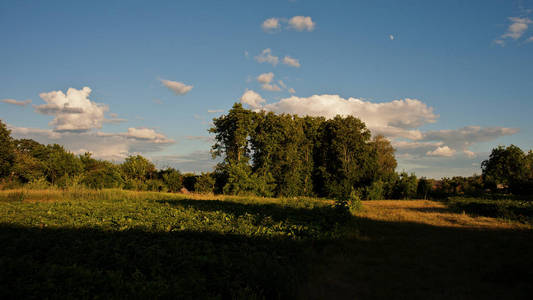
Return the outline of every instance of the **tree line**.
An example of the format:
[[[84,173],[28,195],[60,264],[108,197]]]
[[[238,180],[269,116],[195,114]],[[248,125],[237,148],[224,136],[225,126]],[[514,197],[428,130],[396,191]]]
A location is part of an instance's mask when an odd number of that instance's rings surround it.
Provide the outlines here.
[[[182,174],[179,170],[172,168],[157,169],[153,163],[141,155],[134,155],[127,157],[121,164],[93,158],[90,153],[75,155],[57,144],[49,145],[43,145],[31,139],[13,139],[4,123],[0,121],[0,187],[7,188],[14,188],[24,185],[37,188],[46,188],[52,186],[63,188],[75,186],[81,186],[94,189],[113,188],[119,188],[142,191],[154,191],[177,192],[184,188],[190,191],[209,192],[213,190],[214,181],[209,174],[194,175],[190,173]]]
[[[222,159],[213,171],[198,175],[190,173],[184,174],[173,168],[156,169],[154,164],[140,155],[129,156],[121,164],[93,158],[90,153],[75,155],[57,144],[44,145],[30,139],[13,139],[4,123],[0,122],[0,187],[7,188],[25,185],[44,188],[51,186],[62,187],[81,186],[98,189],[107,188],[175,192],[186,190],[203,193],[211,193],[284,197],[306,196],[345,199],[355,194],[362,199],[442,199],[450,196],[533,195],[533,151],[526,152],[513,145],[506,147],[500,146],[492,150],[490,157],[482,163],[482,174],[465,177],[458,176],[436,180],[396,171],[397,164],[392,146],[389,140],[380,135],[372,137],[370,132],[362,121],[352,116],[331,118],[313,117],[250,111],[237,102],[228,113],[213,120],[213,126],[209,130],[215,137],[212,153],[214,158],[218,157]]]

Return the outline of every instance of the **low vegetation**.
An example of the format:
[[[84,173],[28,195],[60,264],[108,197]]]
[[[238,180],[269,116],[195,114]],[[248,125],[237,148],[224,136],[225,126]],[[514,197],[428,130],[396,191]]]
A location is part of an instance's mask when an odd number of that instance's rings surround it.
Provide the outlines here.
[[[148,298],[161,297],[184,298],[276,298],[294,295],[294,288],[304,279],[311,262],[319,256],[320,244],[344,237],[350,224],[349,213],[336,209],[332,202],[310,199],[277,199],[195,196],[177,194],[103,190],[99,191],[79,189],[75,190],[17,190],[0,192],[0,242],[3,246],[0,250],[0,293],[3,299],[24,298],[110,298]]]
[[[402,295],[408,298],[527,298],[531,290],[533,236],[529,225],[484,217],[477,217],[451,211],[442,203],[427,201],[360,201],[355,197],[344,202],[307,198],[272,198],[140,192],[119,190],[60,189],[38,190],[19,189],[0,191],[0,297],[5,298],[215,298],[260,299],[294,298],[313,299],[336,298],[386,298]]]
[[[525,223],[533,224],[533,201],[517,200],[497,200],[489,199],[471,198],[453,197],[448,199],[446,203],[449,207],[458,212],[464,212],[476,215],[500,218],[519,221]]]

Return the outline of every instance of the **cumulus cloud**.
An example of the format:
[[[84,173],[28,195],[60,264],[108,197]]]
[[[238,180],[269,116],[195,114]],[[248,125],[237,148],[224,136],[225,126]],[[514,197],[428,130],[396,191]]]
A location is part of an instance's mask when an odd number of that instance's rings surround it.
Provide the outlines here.
[[[300,67],[300,64],[298,59],[293,58],[289,56],[285,56],[283,59],[282,63],[293,67]]]
[[[418,99],[404,99],[378,103],[356,98],[343,98],[338,95],[314,95],[306,98],[293,96],[268,104],[260,95],[252,91],[247,91],[240,101],[257,111],[262,110],[278,113],[284,113],[332,118],[337,115],[346,116],[350,115],[360,118],[374,134],[382,134],[392,140],[392,145],[397,151],[397,156],[413,166],[418,158],[459,157],[465,160],[479,158],[479,154],[468,149],[475,144],[492,141],[503,136],[515,134],[519,130],[515,128],[469,126],[457,129],[423,131],[419,128],[430,123],[435,123],[439,116],[434,113],[433,109]]]
[[[273,65],[274,66],[278,65],[279,59],[277,56],[273,56],[270,48],[266,48],[268,49],[264,49],[259,55],[255,57],[256,61],[260,63],[268,63]]]
[[[276,31],[280,29],[281,27],[280,20],[277,18],[269,18],[264,21],[261,26],[264,31],[267,32],[271,33]]]
[[[289,93],[294,94],[295,93],[295,89],[294,88],[290,88],[288,89]]]
[[[277,85],[272,83],[274,76],[275,75],[271,72],[267,73],[260,74],[257,78],[258,83],[262,83],[261,87],[263,90],[272,91],[281,91],[281,88]]]
[[[184,95],[188,93],[194,87],[191,85],[187,85],[181,82],[173,81],[162,79],[159,80],[163,83],[164,87],[165,86],[172,91],[177,95]]]
[[[274,103],[267,104],[263,106],[264,100],[260,102],[254,102],[253,109],[261,109],[278,113],[286,113],[302,115],[319,116],[323,116],[327,118],[332,118],[338,115],[352,115],[362,119],[373,132],[391,137],[402,137],[412,139],[418,139],[422,138],[422,133],[415,129],[427,123],[433,123],[439,117],[433,113],[433,109],[421,101],[414,99],[395,100],[390,102],[376,103],[354,98],[345,99],[337,95],[314,95],[308,98],[292,96],[288,98],[284,98]]]
[[[429,156],[450,157],[451,157],[455,154],[456,150],[452,149],[447,146],[442,146],[432,151],[428,151],[426,154]]]
[[[23,106],[23,107],[31,103],[33,101],[29,99],[25,100],[7,99],[2,99],[0,102],[7,103],[7,104],[11,104],[19,106]]]
[[[259,94],[252,90],[247,90],[241,97],[240,99],[241,103],[246,104],[251,108],[254,109],[259,109],[263,106],[261,104],[266,102],[266,100],[262,98]]]
[[[107,105],[96,103],[90,100],[89,96],[92,90],[88,87],[84,87],[80,90],[69,88],[66,94],[61,91],[54,91],[46,93],[41,93],[40,96],[46,103],[41,105],[34,105],[35,111],[42,114],[53,115],[54,119],[48,124],[58,131],[64,131],[83,132],[88,130],[101,128],[105,118],[104,114],[108,109]]]
[[[274,77],[274,74],[271,72],[267,72],[269,73],[264,73],[260,74],[257,78],[257,81],[260,83],[271,83]]]
[[[315,27],[315,24],[309,16],[295,16],[291,18],[290,18],[288,22],[290,28],[291,28],[298,31],[305,31],[303,30],[309,31],[313,31]]]
[[[508,27],[506,32],[493,42],[501,46],[505,46],[505,39],[517,40],[522,37],[527,30],[529,26],[533,21],[526,17],[521,18],[519,17],[509,17],[508,19],[512,22]],[[528,39],[526,42],[530,40]]]

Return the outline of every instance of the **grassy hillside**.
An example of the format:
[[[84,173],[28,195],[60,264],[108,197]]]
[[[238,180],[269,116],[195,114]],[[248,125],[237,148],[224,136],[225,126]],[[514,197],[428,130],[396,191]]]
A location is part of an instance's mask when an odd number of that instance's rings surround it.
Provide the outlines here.
[[[302,198],[290,199],[189,195],[111,190],[98,191],[82,190],[63,191],[59,190],[36,191],[0,191],[0,297],[5,298],[97,298],[246,298],[400,298],[526,298],[531,294],[530,280],[533,276],[533,235],[528,225],[451,212],[441,204],[428,201],[365,201],[363,211],[354,216],[335,208],[333,201]]]

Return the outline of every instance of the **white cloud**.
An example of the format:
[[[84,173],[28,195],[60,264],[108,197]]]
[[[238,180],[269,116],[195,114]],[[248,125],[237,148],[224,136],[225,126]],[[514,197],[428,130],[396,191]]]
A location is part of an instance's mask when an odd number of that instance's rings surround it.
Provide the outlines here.
[[[273,81],[274,75],[272,72],[268,72],[270,73],[266,73],[260,74],[257,78],[258,83],[262,83],[261,87],[263,90],[272,91],[281,91],[281,89],[278,85],[270,83]]]
[[[158,144],[164,144],[171,143],[175,142],[171,139],[168,139],[165,135],[157,132],[153,129],[148,128],[144,128],[140,127],[142,128],[128,128],[128,132],[123,134],[123,136],[130,138],[132,138],[142,140],[148,140]]]
[[[271,54],[272,52],[270,48],[266,48],[268,49],[264,49],[259,55],[255,57],[256,61],[260,63],[269,63],[275,66],[278,64],[279,60],[280,59],[276,56],[274,56]]]
[[[510,19],[513,23],[508,27],[507,31],[503,36],[502,34],[502,38],[511,38],[516,40],[517,39],[521,37],[528,28],[528,24],[531,24],[533,21],[528,18],[509,17],[509,21]]]
[[[533,36],[529,37],[527,40],[526,38],[526,42],[533,42]]]
[[[298,31],[302,31],[306,30],[309,31],[313,31],[315,27],[315,24],[309,16],[295,16],[291,18],[290,18],[288,22],[290,28],[291,28]]]
[[[89,96],[92,90],[88,87],[84,87],[80,90],[69,88],[65,94],[61,91],[54,91],[46,93],[41,93],[40,97],[47,103],[42,105],[35,105],[34,107],[37,112],[42,114],[51,115],[55,117],[49,124],[57,131],[73,131],[80,132],[87,131],[91,129],[100,128],[105,119],[104,114],[109,109],[107,105],[96,103],[90,100]]]
[[[447,146],[442,146],[432,151],[428,151],[426,154],[429,156],[450,157],[452,157],[455,153],[456,152],[455,150],[450,148]]]
[[[295,89],[294,88],[290,88],[288,89],[289,93],[294,94],[295,93]]]
[[[267,83],[263,84],[262,83],[261,87],[263,90],[277,92],[281,91],[281,89],[278,85],[274,84],[270,84]]]
[[[2,99],[0,102],[7,103],[7,104],[11,104],[19,106],[25,106],[31,103],[33,101],[29,99],[25,100],[7,99]]]
[[[277,18],[269,18],[264,21],[261,26],[264,31],[267,32],[271,33],[276,31],[280,29],[281,27],[280,20]]]
[[[293,58],[289,56],[285,56],[282,62],[287,65],[294,67],[300,67],[300,64],[298,59]]]
[[[389,38],[391,41],[395,39],[394,35],[390,34],[389,37]]]
[[[253,109],[258,109],[262,107],[262,103],[266,102],[265,101],[259,94],[252,90],[247,90],[241,97],[240,99],[241,103],[247,104],[248,105]]]
[[[257,82],[265,84],[266,83],[271,83],[274,77],[274,74],[271,72],[267,73],[260,74],[257,78]]]
[[[394,100],[389,102],[375,103],[354,98],[344,99],[337,95],[314,95],[307,98],[293,96],[288,98],[284,98],[274,103],[263,105],[264,99],[260,102],[254,102],[253,109],[263,109],[267,111],[272,111],[276,113],[288,113],[302,115],[319,116],[323,116],[327,118],[332,118],[338,115],[351,115],[359,118],[364,121],[373,132],[383,134],[389,137],[402,137],[412,139],[422,139],[422,133],[415,129],[427,123],[433,123],[439,117],[433,113],[433,109],[422,102],[415,99]]]
[[[506,32],[497,39],[493,42],[501,46],[505,46],[505,39],[517,40],[522,37],[528,29],[530,23],[531,25],[533,22],[532,20],[526,17],[521,18],[519,17],[509,17],[508,19],[512,22],[508,27]],[[525,41],[527,42],[532,39],[530,38]]]
[[[184,95],[188,93],[194,87],[191,85],[187,85],[181,82],[173,81],[163,79],[159,79],[167,88],[171,90],[177,95]]]
[[[206,112],[211,113],[220,113],[226,111],[223,109],[211,109],[213,110],[209,110]]]

